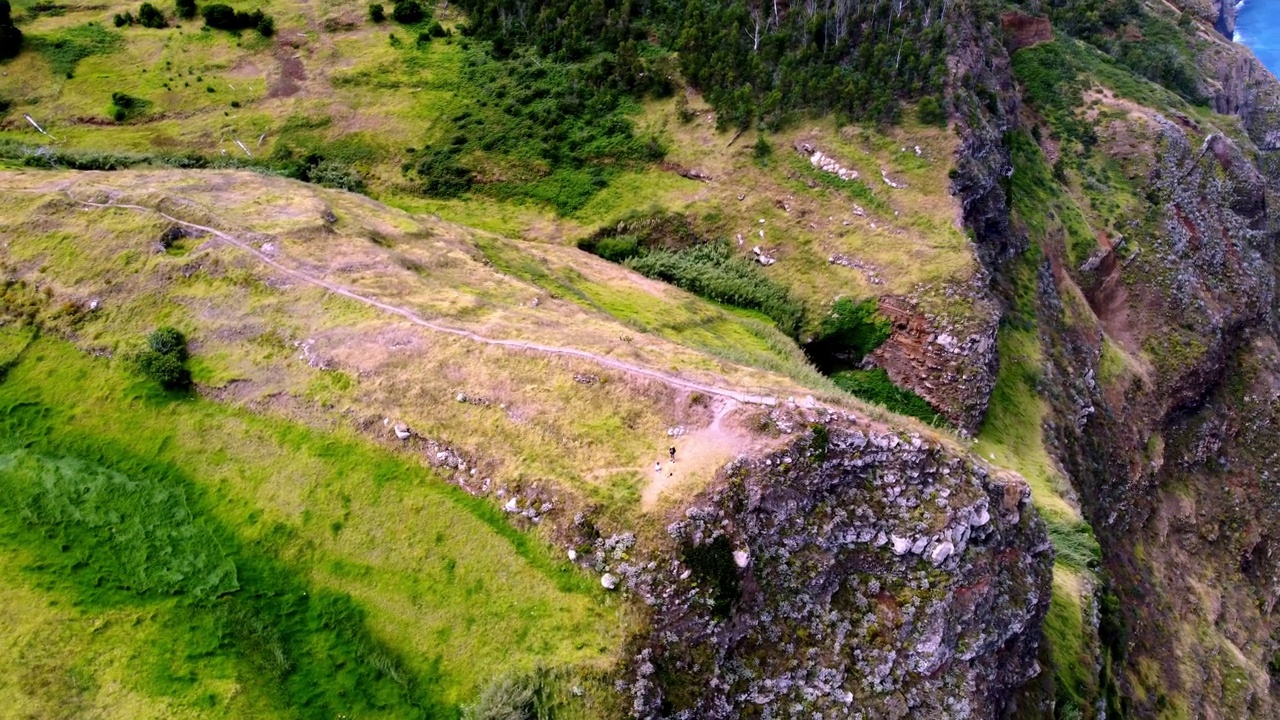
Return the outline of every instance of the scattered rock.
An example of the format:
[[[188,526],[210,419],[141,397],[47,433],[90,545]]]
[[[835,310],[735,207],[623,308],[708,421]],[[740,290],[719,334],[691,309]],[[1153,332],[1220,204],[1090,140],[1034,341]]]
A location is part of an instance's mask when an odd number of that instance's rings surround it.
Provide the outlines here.
[[[610,573],[604,573],[600,580],[601,585],[607,590],[613,590],[617,588],[620,580],[614,575]]]

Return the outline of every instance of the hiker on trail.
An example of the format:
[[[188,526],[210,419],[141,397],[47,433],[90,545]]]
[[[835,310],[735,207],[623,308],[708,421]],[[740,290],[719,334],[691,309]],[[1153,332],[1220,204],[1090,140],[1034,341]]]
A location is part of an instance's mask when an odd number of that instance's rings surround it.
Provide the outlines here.
[[[660,474],[661,472],[661,463],[659,462],[655,462],[655,466],[654,467],[655,473]]]
[[[673,464],[675,461],[676,449],[673,445],[669,450],[670,459]]]

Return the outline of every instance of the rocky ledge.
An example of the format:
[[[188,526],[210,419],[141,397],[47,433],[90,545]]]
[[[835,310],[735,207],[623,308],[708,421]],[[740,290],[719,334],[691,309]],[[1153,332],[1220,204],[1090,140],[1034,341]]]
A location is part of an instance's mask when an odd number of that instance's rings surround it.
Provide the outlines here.
[[[1042,523],[1031,508],[1028,485],[1017,475],[997,474],[954,449],[916,435],[877,428],[849,416],[781,408],[768,415],[768,422],[792,439],[779,451],[726,465],[711,489],[696,498],[666,529],[675,552],[639,566],[613,561],[605,570],[652,608],[651,630],[635,639],[629,671],[618,687],[631,695],[636,717],[709,718],[812,718],[999,717],[1021,685],[1038,673],[1037,646],[1050,595],[1052,551]]]

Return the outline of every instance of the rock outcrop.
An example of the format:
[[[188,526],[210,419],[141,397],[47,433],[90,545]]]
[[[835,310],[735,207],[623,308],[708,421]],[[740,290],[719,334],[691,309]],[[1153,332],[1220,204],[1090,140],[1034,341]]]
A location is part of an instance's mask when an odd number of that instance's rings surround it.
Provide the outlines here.
[[[971,298],[966,298],[967,313],[927,313],[917,298],[884,296],[879,301],[879,311],[892,323],[893,331],[890,341],[876,349],[867,359],[884,370],[895,384],[913,389],[965,434],[975,434],[983,419],[997,372],[996,333],[1000,313],[994,303],[986,299],[986,289],[978,287]]]
[[[652,630],[637,642],[627,684],[637,717],[709,718],[770,717],[885,718],[992,718],[1004,711],[1014,691],[1041,671],[1036,658],[1041,623],[1048,606],[1052,549],[1021,477],[995,473],[958,451],[914,435],[872,427],[853,418],[821,413],[806,418],[781,409],[770,420],[794,438],[781,451],[738,461],[723,469],[713,488],[697,497],[667,531],[679,554],[641,568],[615,563],[610,568],[651,606]]]

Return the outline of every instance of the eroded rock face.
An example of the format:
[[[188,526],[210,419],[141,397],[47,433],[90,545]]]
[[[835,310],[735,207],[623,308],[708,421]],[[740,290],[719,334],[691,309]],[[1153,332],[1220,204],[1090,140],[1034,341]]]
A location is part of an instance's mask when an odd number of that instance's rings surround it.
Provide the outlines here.
[[[764,717],[891,718],[991,718],[1002,713],[1012,692],[1040,671],[1035,653],[1049,599],[1052,550],[1041,522],[1031,508],[1028,486],[1016,475],[998,476],[959,453],[915,436],[872,428],[848,417],[829,415],[802,417],[778,410],[774,421],[796,438],[777,453],[736,462],[666,530],[680,553],[646,573],[633,573],[629,583],[653,608],[652,632],[638,645],[626,685],[637,717],[714,718]]]
[[[998,367],[996,335],[1000,313],[993,302],[987,300],[984,289],[977,289],[964,303],[968,313],[928,313],[918,298],[883,296],[879,303],[880,312],[892,322],[893,332],[889,340],[870,355],[870,361],[883,368],[895,383],[913,390],[965,433],[975,434],[984,417]]]
[[[1052,41],[1054,36],[1051,23],[1048,18],[1032,16],[1016,11],[1008,11],[1000,15],[1002,28],[1005,35],[1006,44],[1011,52],[1043,42]]]

